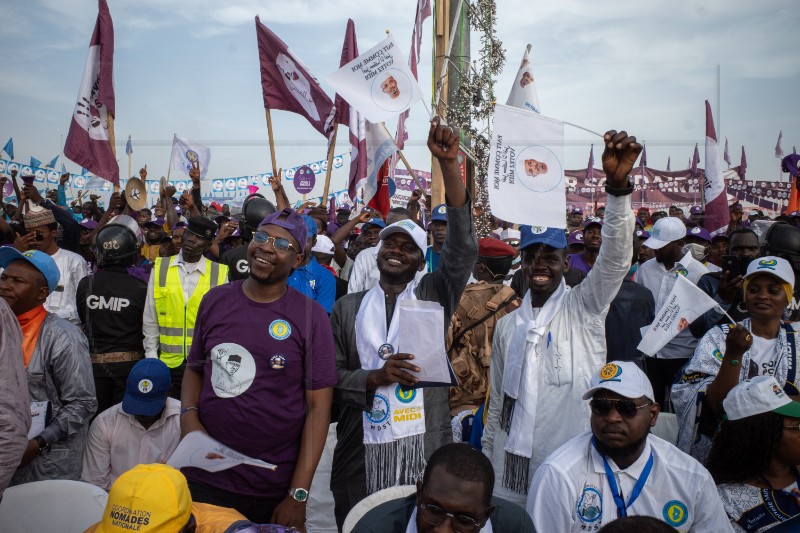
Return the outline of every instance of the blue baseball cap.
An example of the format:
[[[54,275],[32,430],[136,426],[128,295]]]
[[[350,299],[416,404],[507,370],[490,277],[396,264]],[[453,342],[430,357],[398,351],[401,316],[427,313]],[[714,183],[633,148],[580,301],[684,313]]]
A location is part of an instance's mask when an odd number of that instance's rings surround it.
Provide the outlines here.
[[[363,224],[364,226],[369,225],[374,225],[382,229],[386,227],[386,223],[382,220],[381,219],[376,217]]]
[[[436,206],[431,213],[430,222],[438,221],[443,222],[447,222],[447,207],[445,204],[441,204]]]
[[[551,228],[540,226],[531,226],[525,225],[520,227],[521,237],[519,248],[521,250],[529,246],[536,244],[543,244],[558,249],[563,249],[567,247],[567,242],[563,229]]]
[[[318,233],[318,227],[316,221],[310,216],[305,214],[301,216],[308,230],[308,238],[311,238]]]
[[[50,255],[37,250],[30,250],[22,253],[11,246],[2,246],[0,249],[0,267],[7,268],[9,264],[16,260],[22,260],[26,261],[35,267],[44,277],[48,286],[48,294],[52,293],[58,286],[60,278],[60,272],[57,265]]]
[[[122,410],[127,414],[137,416],[155,416],[164,408],[168,395],[171,383],[170,372],[166,364],[161,360],[154,358],[146,358],[137,362],[130,371],[127,381],[127,386],[122,403]]]

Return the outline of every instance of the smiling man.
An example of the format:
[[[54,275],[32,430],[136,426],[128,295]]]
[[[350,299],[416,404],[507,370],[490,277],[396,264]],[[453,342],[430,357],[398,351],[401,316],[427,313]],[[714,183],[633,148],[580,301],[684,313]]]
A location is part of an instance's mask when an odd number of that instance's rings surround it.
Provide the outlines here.
[[[615,361],[606,365],[592,377],[591,387],[581,396],[590,403],[592,429],[572,439],[550,455],[535,474],[528,498],[526,508],[539,531],[577,532],[597,529],[618,518],[637,515],[654,516],[681,532],[728,532],[732,530],[711,476],[700,463],[671,444],[650,434],[650,428],[655,426],[660,410],[654,399],[653,389],[645,374],[632,362]]]
[[[548,173],[548,167],[546,163],[538,161],[534,159],[526,159],[525,162],[525,170],[527,175],[533,177],[543,174]]]
[[[400,95],[400,93],[396,79],[392,76],[388,76],[381,84],[381,90],[386,94],[392,99],[397,99]]]
[[[602,230],[603,220],[599,218],[591,217],[585,221],[582,232],[584,248],[581,252],[569,255],[569,270],[577,270],[585,274],[588,274],[595,262],[599,253],[602,242]]]
[[[634,221],[629,195],[634,190],[627,176],[643,147],[625,132],[608,131],[605,135],[606,146],[602,158],[607,180],[607,209],[602,231],[603,244],[593,268],[581,283],[570,289],[563,280],[569,262],[565,252],[567,244],[563,229],[523,226],[520,247],[522,251],[522,269],[528,281],[528,288],[520,308],[498,321],[492,346],[491,379],[488,415],[482,442],[484,452],[492,461],[499,482],[495,488],[495,494],[523,506],[530,481],[539,465],[550,452],[586,428],[586,407],[579,399],[580,393],[588,387],[591,376],[605,363],[605,320],[609,307],[630,267]]]
[[[394,312],[398,303],[404,300],[434,302],[442,307],[443,315],[439,332],[443,340],[467,282],[477,254],[477,244],[472,221],[472,207],[460,176],[457,155],[460,137],[457,131],[440,124],[437,117],[429,129],[428,146],[433,156],[438,159],[443,171],[447,217],[447,232],[438,269],[416,281],[417,274],[425,269],[426,233],[414,221],[402,220],[391,224],[380,232],[381,243],[377,256],[377,265],[380,275],[378,283],[367,291],[348,294],[334,305],[331,321],[336,343],[336,360],[339,379],[334,398],[341,408],[337,429],[338,439],[333,458],[331,488],[334,496],[336,520],[339,528],[352,507],[370,493],[391,486],[415,483],[424,468],[425,460],[438,448],[452,440],[447,387],[410,389],[419,379],[412,373],[418,370],[413,363],[414,354],[398,353],[398,314]],[[410,419],[401,415],[409,411],[421,416]]]

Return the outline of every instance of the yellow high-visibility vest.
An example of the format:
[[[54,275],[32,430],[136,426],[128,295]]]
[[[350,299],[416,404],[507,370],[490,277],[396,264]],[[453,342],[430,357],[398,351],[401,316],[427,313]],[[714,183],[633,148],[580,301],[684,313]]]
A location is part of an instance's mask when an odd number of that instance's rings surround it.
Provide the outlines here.
[[[169,368],[176,368],[184,362],[191,346],[197,312],[203,296],[213,287],[225,283],[228,273],[228,267],[205,258],[205,272],[198,282],[188,301],[184,302],[184,294],[178,273],[177,256],[164,258],[158,257],[154,266],[156,283],[154,287],[154,298],[160,334],[160,358]],[[175,259],[174,268],[169,268],[173,259]]]

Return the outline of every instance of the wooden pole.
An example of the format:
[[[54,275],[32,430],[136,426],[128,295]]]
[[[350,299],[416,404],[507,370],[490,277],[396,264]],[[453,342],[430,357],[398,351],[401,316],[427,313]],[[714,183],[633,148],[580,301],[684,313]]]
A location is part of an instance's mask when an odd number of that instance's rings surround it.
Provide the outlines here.
[[[396,142],[386,126],[385,123],[380,123],[389,138],[391,139],[394,144],[398,154],[404,164],[404,165],[414,180],[417,186],[423,194],[427,194],[427,192],[420,181],[414,169],[413,170],[402,151],[398,148]]]
[[[275,151],[273,130],[272,126],[270,110],[269,108],[265,108],[266,118],[268,130],[268,134],[270,150],[272,167],[273,175],[277,175],[277,168]]]
[[[338,123],[333,123],[333,134],[329,145],[327,157],[327,165],[325,181],[322,198],[322,202],[326,204],[328,195],[332,170],[333,164],[333,160],[338,129]]]
[[[114,117],[110,115],[108,117],[109,141],[113,155],[116,160],[115,132],[114,131]],[[119,182],[114,185],[113,190],[115,193],[119,192]]]

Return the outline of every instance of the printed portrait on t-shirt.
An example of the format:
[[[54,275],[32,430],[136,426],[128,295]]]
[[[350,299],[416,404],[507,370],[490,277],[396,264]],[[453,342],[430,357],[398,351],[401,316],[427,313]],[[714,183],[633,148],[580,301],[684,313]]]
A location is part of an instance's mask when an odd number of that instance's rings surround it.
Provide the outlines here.
[[[211,381],[212,386],[217,396],[223,398],[230,398],[238,396],[246,391],[252,383],[256,372],[255,362],[251,354],[242,346],[232,343],[224,343],[214,347],[211,351],[212,368]]]

